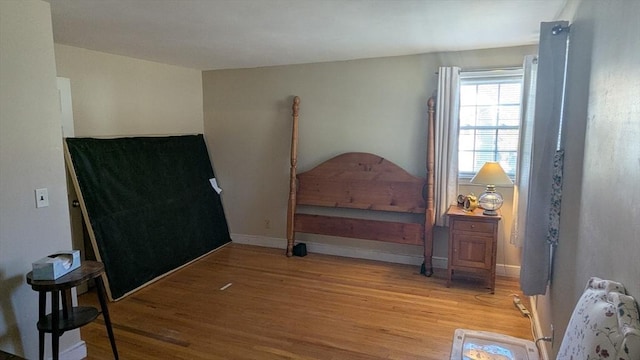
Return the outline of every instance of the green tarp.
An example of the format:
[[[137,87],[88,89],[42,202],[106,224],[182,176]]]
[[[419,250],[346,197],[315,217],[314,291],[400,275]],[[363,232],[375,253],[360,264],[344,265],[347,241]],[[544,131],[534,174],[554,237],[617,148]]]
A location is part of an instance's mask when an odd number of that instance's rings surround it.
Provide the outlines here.
[[[210,251],[231,241],[220,197],[209,181],[215,177],[202,134],[185,136],[116,138],[112,139],[78,138],[67,138],[66,142],[97,245],[97,250],[105,266],[111,297],[117,299],[146,283]]]

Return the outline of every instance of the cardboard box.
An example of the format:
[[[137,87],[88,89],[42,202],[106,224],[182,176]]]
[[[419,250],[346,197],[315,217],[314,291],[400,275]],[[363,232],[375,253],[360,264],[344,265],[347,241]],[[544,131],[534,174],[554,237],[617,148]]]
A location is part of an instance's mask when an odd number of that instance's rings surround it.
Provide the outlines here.
[[[33,280],[54,280],[80,267],[80,250],[70,250],[68,251],[60,251],[32,263],[33,273]]]

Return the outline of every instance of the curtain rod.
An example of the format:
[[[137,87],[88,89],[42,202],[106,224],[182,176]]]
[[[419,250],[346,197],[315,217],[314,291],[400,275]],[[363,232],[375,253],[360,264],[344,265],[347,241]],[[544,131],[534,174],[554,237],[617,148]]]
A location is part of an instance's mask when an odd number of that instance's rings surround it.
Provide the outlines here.
[[[460,69],[460,72],[483,72],[500,71],[502,70],[507,71],[522,70],[522,67],[501,67],[497,68],[478,68]],[[439,73],[437,70],[435,73],[437,76]]]

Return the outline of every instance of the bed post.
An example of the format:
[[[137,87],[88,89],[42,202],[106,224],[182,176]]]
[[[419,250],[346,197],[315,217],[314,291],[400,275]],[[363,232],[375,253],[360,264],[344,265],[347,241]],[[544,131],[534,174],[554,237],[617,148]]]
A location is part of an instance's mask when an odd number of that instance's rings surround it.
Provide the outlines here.
[[[433,274],[432,258],[433,246],[433,228],[435,223],[434,204],[434,155],[435,151],[434,134],[434,98],[432,97],[428,100],[427,149],[427,159],[426,163],[427,177],[427,186],[425,220],[424,247],[424,261],[421,273],[428,277]]]
[[[294,219],[296,208],[296,201],[297,185],[296,180],[297,158],[298,126],[298,119],[300,98],[296,95],[293,100],[292,110],[293,124],[292,128],[291,147],[290,172],[290,188],[288,204],[287,219],[287,247],[286,254],[289,258],[293,254],[294,238]]]

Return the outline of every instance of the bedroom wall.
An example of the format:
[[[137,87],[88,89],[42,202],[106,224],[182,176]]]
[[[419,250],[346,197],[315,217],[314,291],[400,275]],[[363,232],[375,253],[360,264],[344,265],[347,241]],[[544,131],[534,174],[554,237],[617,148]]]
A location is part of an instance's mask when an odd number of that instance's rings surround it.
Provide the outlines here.
[[[257,244],[268,238],[268,243],[286,244],[285,237],[291,128],[291,102],[293,94],[301,97],[298,171],[304,171],[333,156],[346,151],[364,151],[378,154],[396,163],[415,175],[424,176],[426,157],[426,101],[436,88],[436,71],[440,65],[456,65],[469,68],[488,68],[504,66],[520,66],[524,55],[536,53],[536,47],[527,46],[492,50],[441,53],[313,64],[232,70],[203,71],[204,105],[204,127],[216,172],[223,190],[222,194],[226,213],[235,240],[241,238]],[[303,234],[298,239],[324,247],[338,244],[373,254],[406,255],[420,262],[421,247],[348,239],[339,239]],[[510,216],[504,216],[497,262],[519,266],[519,250],[503,241],[510,227]],[[438,231],[435,243],[435,257],[447,257],[446,232]],[[511,199],[511,188],[503,192]],[[506,205],[503,212],[510,213],[510,206]],[[461,192],[468,193],[470,188],[462,188]]]
[[[58,76],[70,78],[73,108],[75,136],[159,135],[198,133],[203,133],[202,71],[115,55],[55,43],[55,52]]]
[[[548,294],[537,298],[538,307],[543,309],[540,321],[547,336],[552,323],[555,327],[556,340],[548,354],[555,358],[572,311],[589,278],[593,276],[621,282],[636,299],[640,299],[640,222],[640,196],[637,188],[640,177],[640,84],[640,40],[637,35],[640,31],[640,2],[630,0],[612,2],[582,1],[571,27],[566,111],[567,137],[565,160],[565,177],[559,245],[554,265],[555,270]]]
[[[25,274],[31,270],[32,262],[61,249],[71,249],[71,242],[62,149],[61,123],[56,83],[56,74],[50,8],[49,3],[38,1],[0,1],[0,349],[32,360],[38,357],[38,332],[36,328],[38,313],[38,294],[25,283]],[[60,348],[66,359],[80,359],[86,349],[80,339],[79,329],[66,332],[61,339]],[[36,209],[34,188],[48,188],[50,207]],[[47,336],[47,355],[51,353],[49,336]]]

